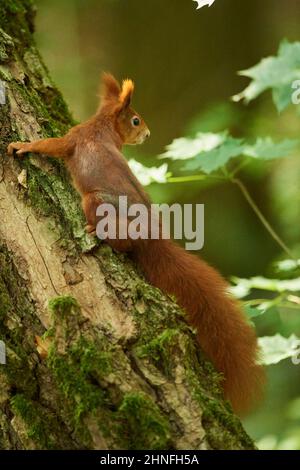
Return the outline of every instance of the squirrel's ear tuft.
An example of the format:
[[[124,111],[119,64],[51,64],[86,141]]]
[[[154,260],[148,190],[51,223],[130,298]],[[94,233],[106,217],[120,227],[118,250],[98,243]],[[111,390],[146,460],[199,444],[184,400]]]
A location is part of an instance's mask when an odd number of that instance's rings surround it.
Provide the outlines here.
[[[129,106],[131,101],[134,90],[134,84],[132,80],[128,79],[127,79],[123,81],[122,85],[122,89],[119,96],[119,100],[121,103],[123,108],[125,108]]]
[[[116,80],[112,74],[104,72],[102,76],[101,85],[101,98],[105,100],[118,100],[119,96],[121,92],[121,88],[118,81]]]

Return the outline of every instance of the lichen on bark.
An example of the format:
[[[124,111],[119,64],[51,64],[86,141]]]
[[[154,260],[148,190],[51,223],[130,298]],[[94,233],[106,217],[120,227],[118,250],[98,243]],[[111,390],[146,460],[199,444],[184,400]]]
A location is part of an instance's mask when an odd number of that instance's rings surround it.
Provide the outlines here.
[[[218,385],[219,377],[202,355],[194,334],[185,321],[184,314],[172,300],[145,282],[126,255],[118,255],[85,234],[79,197],[71,185],[63,165],[53,159],[31,156],[22,160],[9,158],[6,153],[6,145],[13,140],[27,140],[63,134],[74,122],[61,95],[52,82],[36,48],[33,36],[35,10],[32,0],[9,0],[0,3],[0,79],[5,83],[7,102],[0,109],[0,210],[2,222],[0,226],[0,337],[6,343],[7,365],[0,365],[0,449],[251,449],[255,446],[243,429],[239,420],[224,401]],[[22,171],[25,176],[20,184],[18,177]]]

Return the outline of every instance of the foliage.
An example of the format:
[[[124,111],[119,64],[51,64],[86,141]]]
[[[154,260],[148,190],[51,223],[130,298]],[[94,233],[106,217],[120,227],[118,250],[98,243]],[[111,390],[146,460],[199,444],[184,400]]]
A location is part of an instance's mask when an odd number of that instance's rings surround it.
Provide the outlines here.
[[[221,134],[198,133],[194,139],[188,138],[177,139],[169,146],[166,152],[163,156],[171,159],[188,160],[181,169],[190,171],[199,170],[207,174],[211,173],[224,168],[225,166],[232,158],[241,156],[265,160],[269,160],[289,156],[299,143],[297,140],[291,140],[287,139],[278,143],[274,143],[271,138],[259,138],[252,144],[248,143],[244,140],[239,138],[235,138],[229,135],[227,131]]]
[[[292,87],[294,82],[300,79],[300,42],[290,43],[287,41],[283,41],[280,46],[276,57],[269,57],[264,59],[257,65],[249,69],[240,72],[240,75],[253,79],[246,89],[232,98],[236,101],[243,100],[249,102],[256,98],[266,90],[270,89],[272,92],[273,100],[279,112],[283,111],[291,102]]]
[[[242,181],[237,176],[240,171],[250,166],[256,161],[266,162],[290,157],[299,151],[299,140],[287,138],[275,142],[270,136],[260,137],[251,142],[244,138],[232,136],[227,130],[217,133],[197,131],[195,137],[182,137],[176,139],[166,147],[166,151],[159,157],[169,162],[158,168],[146,168],[136,162],[131,162],[131,167],[145,185],[152,182],[165,183],[176,183],[212,179],[218,182],[230,182],[236,184],[268,232],[279,245],[286,256],[274,266],[278,278],[269,278],[258,276],[248,279],[233,278],[232,293],[244,301],[245,311],[251,321],[265,315],[280,315],[282,311],[291,310],[300,314],[300,262],[279,236],[262,213]],[[289,43],[285,40],[280,46],[277,56],[263,59],[258,65],[239,73],[252,79],[248,87],[242,92],[234,97],[234,101],[244,100],[248,102],[256,98],[267,89],[271,89],[274,102],[280,112],[291,102],[293,80],[300,79],[300,43]],[[295,348],[299,347],[299,340],[294,334],[287,338],[277,333],[272,336],[259,338],[262,351],[262,360],[267,366],[295,356]]]
[[[294,335],[292,335],[288,338],[285,338],[279,334],[277,334],[271,337],[261,337],[259,340],[259,344],[263,352],[262,362],[267,365],[276,364],[282,360],[289,358],[292,358],[295,362],[299,360],[298,356],[300,352],[300,338],[298,338]]]
[[[153,183],[164,183],[167,181],[168,173],[168,165],[164,164],[159,167],[148,168],[144,166],[139,162],[131,158],[128,163],[131,169],[140,181],[142,185],[147,186]]]

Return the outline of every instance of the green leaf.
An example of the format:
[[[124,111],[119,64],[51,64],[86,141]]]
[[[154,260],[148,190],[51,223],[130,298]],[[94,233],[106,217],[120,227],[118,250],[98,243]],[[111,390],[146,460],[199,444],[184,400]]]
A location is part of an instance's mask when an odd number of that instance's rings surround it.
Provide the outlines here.
[[[239,278],[234,278],[233,276],[232,281],[237,284],[235,285],[230,285],[228,289],[228,292],[232,295],[236,297],[237,299],[241,299],[245,297],[249,294],[251,289],[250,290],[249,286],[245,284],[247,283],[239,282]]]
[[[247,88],[237,95],[233,96],[234,101],[244,100],[246,102],[250,102],[268,89],[272,89],[273,99],[278,111],[285,109],[292,101],[292,96],[293,90],[292,85],[295,80],[300,79],[300,42],[290,43],[284,40],[281,44],[277,55],[263,59],[259,64],[249,69],[240,72],[240,75],[253,79]]]
[[[300,291],[300,277],[288,280],[269,279],[259,276],[248,279],[242,279],[236,277],[232,279],[236,286],[233,290],[236,289],[244,293],[244,296],[248,295],[252,289],[257,289],[276,292],[296,292]]]
[[[132,159],[128,161],[128,163],[131,169],[137,178],[143,186],[151,185],[149,184],[154,183],[166,183],[168,178],[171,175],[168,171],[168,165],[164,164],[159,167],[146,167],[140,163],[133,159]]]
[[[292,84],[293,84],[295,80],[292,80],[292,82],[289,81],[288,84],[284,85],[280,87],[273,88],[272,95],[273,101],[276,107],[279,112],[280,113],[290,105],[291,103],[293,91]]]
[[[166,147],[166,152],[161,155],[160,158],[168,158],[174,160],[182,160],[189,159],[194,157],[200,153],[209,151],[214,149],[221,145],[225,141],[227,136],[227,132],[221,133],[202,133],[200,132],[196,134],[195,138],[179,138],[174,140],[171,144]]]
[[[286,259],[274,263],[273,265],[276,273],[280,273],[286,275],[290,275],[295,277],[300,271],[300,259],[296,260],[290,259]]]
[[[232,158],[239,156],[243,153],[244,147],[243,140],[234,138],[229,135],[218,147],[212,150],[200,153],[191,160],[187,161],[182,168],[189,171],[200,170],[208,174],[212,172],[217,170],[225,165]]]
[[[258,339],[259,345],[261,349],[261,363],[267,365],[276,364],[287,358],[294,358],[298,360],[298,357],[300,353],[300,339],[296,335],[292,335],[288,338],[283,337],[279,333],[274,336],[268,337],[262,337]]]
[[[266,313],[271,314],[269,313],[274,314],[278,313],[277,309],[274,305],[274,301],[270,300],[271,301],[266,301],[262,302],[259,304],[257,303],[255,307],[246,302],[244,304],[244,310],[248,318],[251,319],[260,316],[264,315]]]
[[[244,305],[244,310],[248,318],[250,319],[263,315],[265,312],[256,307],[253,307],[248,305]]]
[[[176,139],[167,147],[167,151],[160,157],[176,160],[186,160],[181,168],[185,171],[200,171],[206,174],[209,174],[225,166],[231,159],[242,155],[256,159],[269,160],[287,156],[291,154],[299,144],[299,140],[291,140],[287,139],[280,142],[276,143],[269,137],[264,138],[260,138],[253,144],[244,143],[244,140],[232,137],[226,131],[220,134],[206,133],[198,133],[195,138],[184,138]]]
[[[280,262],[276,263],[276,267],[277,267],[279,271],[283,271],[284,272],[293,270],[299,267],[300,267],[300,260],[299,260],[285,259],[287,260],[278,261]]]
[[[247,156],[264,160],[268,160],[280,158],[290,155],[296,148],[299,144],[299,140],[295,139],[286,139],[278,143],[274,143],[270,136],[265,138],[259,138],[254,145],[245,146],[243,154]]]

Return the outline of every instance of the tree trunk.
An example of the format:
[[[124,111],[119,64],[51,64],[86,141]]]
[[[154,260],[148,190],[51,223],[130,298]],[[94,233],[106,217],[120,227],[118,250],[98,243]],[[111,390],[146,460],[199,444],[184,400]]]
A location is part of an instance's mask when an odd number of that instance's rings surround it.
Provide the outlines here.
[[[0,449],[253,449],[254,445],[227,404],[222,401],[217,375],[203,358],[192,331],[185,322],[183,314],[173,301],[146,283],[126,257],[113,253],[109,247],[96,242],[85,234],[79,198],[69,182],[63,166],[56,161],[32,155],[21,159],[6,156],[7,143],[17,140],[27,140],[63,134],[73,123],[62,97],[53,84],[34,44],[33,33],[34,8],[30,0],[7,0],[0,5],[0,78],[6,89],[6,103],[0,106],[0,337],[6,347],[6,364],[0,365]]]

